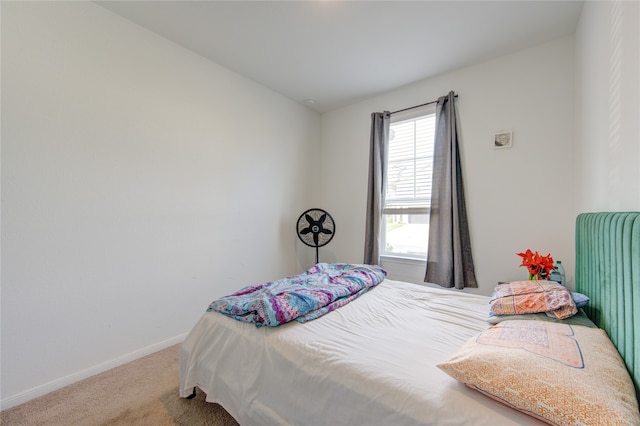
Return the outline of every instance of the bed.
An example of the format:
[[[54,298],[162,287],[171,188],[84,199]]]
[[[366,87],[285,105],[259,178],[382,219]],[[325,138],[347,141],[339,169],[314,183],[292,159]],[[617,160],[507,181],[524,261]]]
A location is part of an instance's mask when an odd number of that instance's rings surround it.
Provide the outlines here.
[[[621,304],[609,301],[613,296],[625,300],[640,294],[640,217],[633,213],[614,213],[614,219],[604,214],[579,215],[577,223],[576,289],[592,297],[589,310],[597,325],[607,331],[612,317],[624,319],[624,324],[615,321],[616,346],[624,348],[620,356],[605,334],[591,323],[560,324],[556,321],[506,321],[491,327],[487,321],[489,297],[401,282],[387,279],[348,304],[312,321],[300,323],[294,321],[275,327],[259,327],[213,312],[205,313],[182,344],[180,355],[180,397],[188,397],[198,388],[206,393],[206,401],[219,403],[242,425],[292,424],[301,425],[498,425],[573,424],[563,405],[568,404],[589,413],[586,423],[605,424],[622,419],[628,424],[640,424],[634,388],[638,383],[638,328],[639,317],[633,310],[639,300]],[[591,376],[580,376],[567,392],[576,397],[569,401],[556,389],[572,381],[551,371],[551,376],[565,383],[550,383],[548,378],[536,383],[538,373],[524,381],[505,375],[497,391],[484,385],[510,368],[528,357],[519,355],[505,364],[491,360],[492,353],[482,353],[479,360],[469,355],[470,349],[475,354],[480,338],[501,328],[519,336],[529,333],[539,336],[541,326],[551,337],[558,330],[558,346],[573,344],[575,356],[566,362],[578,362],[570,368],[572,374],[583,374],[587,369],[577,365],[598,363],[595,380],[610,380],[601,386],[590,383]],[[553,413],[513,402],[499,393],[505,389],[511,393],[534,388],[537,400],[545,393],[543,401]],[[614,406],[595,409],[590,405],[596,397],[586,396],[591,390],[606,391]],[[535,370],[548,368],[541,361],[557,364],[547,353],[532,354],[528,350],[517,352],[534,358]],[[624,270],[618,275],[607,269],[607,278],[598,278],[602,268],[593,270],[593,262]],[[588,281],[623,289],[602,291]],[[601,224],[602,217],[614,222],[614,226]],[[611,255],[610,247],[623,247]],[[600,247],[606,234],[607,248]],[[596,342],[581,341],[587,335]],[[497,370],[486,368],[492,361]],[[482,344],[482,350],[494,347]]]

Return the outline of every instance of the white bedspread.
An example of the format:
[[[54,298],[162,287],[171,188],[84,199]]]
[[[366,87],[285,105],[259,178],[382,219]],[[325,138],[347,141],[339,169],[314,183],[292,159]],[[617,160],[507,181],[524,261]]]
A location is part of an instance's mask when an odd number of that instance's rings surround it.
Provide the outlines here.
[[[207,394],[207,401],[220,403],[241,425],[446,425],[513,425],[542,424],[538,420],[518,412],[460,384],[437,368],[437,364],[447,359],[467,340],[487,327],[488,297],[394,281],[386,280],[377,287],[346,306],[320,318],[304,324],[293,322],[273,328],[269,327],[256,328],[253,324],[243,323],[213,312],[205,313],[183,343],[180,356],[180,396],[187,397],[196,385]]]

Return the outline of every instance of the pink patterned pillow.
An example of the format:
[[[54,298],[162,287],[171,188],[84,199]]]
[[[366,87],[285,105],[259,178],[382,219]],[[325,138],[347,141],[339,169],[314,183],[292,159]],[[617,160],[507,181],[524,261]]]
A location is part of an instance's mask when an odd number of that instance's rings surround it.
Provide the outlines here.
[[[578,311],[569,291],[564,287],[555,282],[540,280],[530,280],[526,281],[515,281],[496,285],[494,294],[490,302],[492,312],[497,315],[507,315],[522,314],[544,312],[552,312],[559,319],[564,319],[576,314]]]

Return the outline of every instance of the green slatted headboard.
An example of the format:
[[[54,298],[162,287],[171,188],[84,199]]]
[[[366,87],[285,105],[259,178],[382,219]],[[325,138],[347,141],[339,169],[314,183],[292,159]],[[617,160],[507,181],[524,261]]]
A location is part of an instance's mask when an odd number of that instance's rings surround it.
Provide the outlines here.
[[[590,296],[590,302],[584,309],[588,316],[601,328],[605,330],[623,358],[635,384],[637,396],[640,400],[640,212],[614,212],[610,213],[585,213],[578,216],[576,222],[576,271],[575,275],[576,291]]]

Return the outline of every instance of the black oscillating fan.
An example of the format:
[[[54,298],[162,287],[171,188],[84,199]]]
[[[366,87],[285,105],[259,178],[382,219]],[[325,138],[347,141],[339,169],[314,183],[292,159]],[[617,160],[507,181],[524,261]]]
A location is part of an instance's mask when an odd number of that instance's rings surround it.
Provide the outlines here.
[[[331,215],[323,209],[313,208],[302,213],[297,222],[297,234],[301,241],[308,246],[316,248],[316,264],[319,262],[318,253],[319,248],[329,243],[335,234],[335,223]]]

